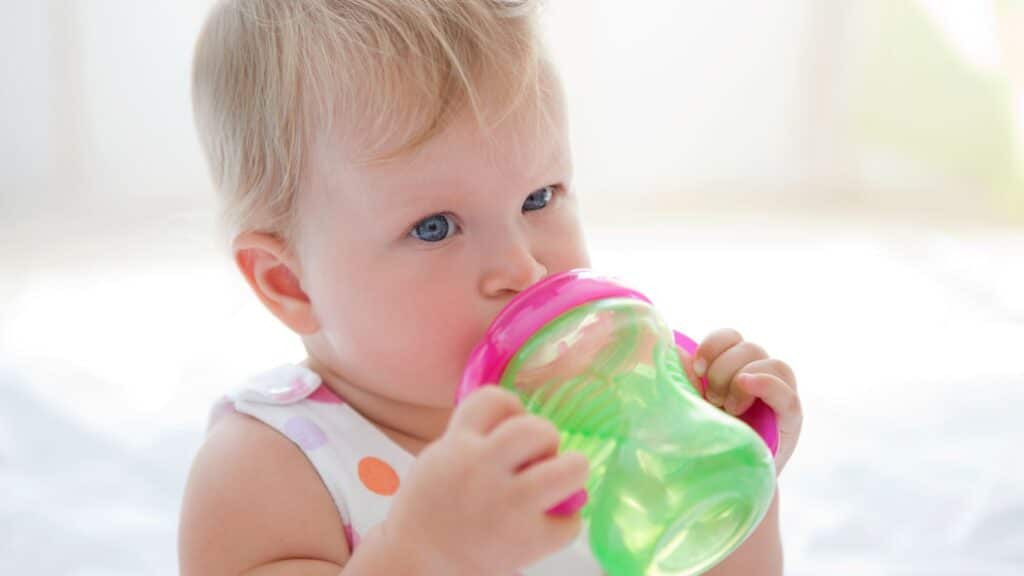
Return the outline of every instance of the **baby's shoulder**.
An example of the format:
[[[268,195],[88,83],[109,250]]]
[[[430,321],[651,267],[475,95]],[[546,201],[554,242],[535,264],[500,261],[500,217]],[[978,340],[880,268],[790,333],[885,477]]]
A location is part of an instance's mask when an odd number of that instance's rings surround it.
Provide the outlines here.
[[[331,497],[310,462],[297,446],[278,432],[260,421],[240,413],[228,413],[214,424],[193,462],[185,493],[179,533],[179,553],[182,573],[241,573],[254,567],[291,558],[317,559],[342,566],[350,556],[341,521]]]

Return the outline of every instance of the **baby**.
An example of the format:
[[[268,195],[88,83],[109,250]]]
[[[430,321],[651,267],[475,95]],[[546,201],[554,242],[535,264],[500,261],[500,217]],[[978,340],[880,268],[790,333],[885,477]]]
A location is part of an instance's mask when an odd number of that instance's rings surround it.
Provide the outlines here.
[[[585,457],[558,451],[559,435],[550,423],[526,413],[516,397],[491,385],[454,407],[455,391],[471,350],[496,315],[515,295],[544,277],[589,264],[579,217],[563,95],[557,75],[540,43],[535,2],[527,0],[229,0],[214,7],[197,42],[193,74],[193,98],[197,128],[223,205],[237,267],[265,307],[303,340],[308,359],[261,374],[214,409],[206,441],[195,458],[186,491],[180,527],[180,561],[183,574],[324,575],[350,574],[415,575],[599,574],[595,562],[577,541],[581,517],[549,515],[546,511],[583,487],[589,471]],[[690,376],[708,378],[707,401],[737,415],[759,397],[776,411],[782,433],[776,466],[781,471],[797,443],[802,415],[792,370],[731,330],[718,330],[704,339],[694,358],[682,357]],[[782,574],[777,497],[759,528],[713,574]]]

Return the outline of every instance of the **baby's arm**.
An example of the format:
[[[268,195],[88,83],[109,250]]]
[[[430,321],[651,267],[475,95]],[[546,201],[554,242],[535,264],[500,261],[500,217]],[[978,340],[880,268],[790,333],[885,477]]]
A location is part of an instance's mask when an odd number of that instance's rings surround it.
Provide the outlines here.
[[[258,574],[263,575],[303,574],[337,576],[350,556],[340,518],[329,494],[312,466],[297,446],[273,429],[245,415],[232,413],[219,420],[195,458],[186,490],[179,531],[179,558],[181,574],[185,576]]]
[[[196,458],[186,492],[180,532],[180,563],[184,575],[227,574],[269,575],[450,574],[512,573],[562,548],[574,539],[580,528],[580,516],[554,517],[544,512],[584,486],[587,475],[587,460],[578,454],[558,454],[560,435],[551,423],[526,413],[516,396],[489,385],[469,396],[456,411],[444,436],[423,450],[396,496],[387,520],[365,536],[355,554],[350,554],[334,503],[304,455],[289,441],[262,424],[238,414],[221,419]]]
[[[407,564],[415,558],[395,554],[373,530],[362,539],[358,553],[352,558],[335,505],[319,477],[302,452],[290,441],[264,424],[236,412],[219,420],[195,459],[186,492],[180,527],[180,566],[182,575],[214,575],[280,576],[299,575],[328,576],[368,574],[416,574],[416,567]]]
[[[783,557],[779,521],[778,491],[774,498],[762,522],[741,546],[711,570],[704,576],[774,576],[783,574]]]

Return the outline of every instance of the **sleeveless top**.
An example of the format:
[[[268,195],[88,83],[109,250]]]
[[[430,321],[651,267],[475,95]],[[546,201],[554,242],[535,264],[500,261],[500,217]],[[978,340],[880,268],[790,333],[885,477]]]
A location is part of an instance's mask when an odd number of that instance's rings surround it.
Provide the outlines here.
[[[244,413],[266,424],[289,439],[300,448],[316,471],[333,500],[343,525],[350,550],[355,554],[361,536],[386,518],[394,495],[398,492],[415,458],[388,437],[325,385],[316,373],[303,366],[285,365],[253,377],[237,390],[219,400],[211,410],[208,428],[221,416],[230,411]],[[521,571],[524,576],[600,575],[604,573],[590,552],[583,531],[576,541],[562,550]]]

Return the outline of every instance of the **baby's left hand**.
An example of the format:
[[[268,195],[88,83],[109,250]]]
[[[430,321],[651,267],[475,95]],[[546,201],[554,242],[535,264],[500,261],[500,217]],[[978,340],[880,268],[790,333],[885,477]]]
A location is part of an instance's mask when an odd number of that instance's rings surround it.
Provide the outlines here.
[[[705,399],[712,404],[733,415],[741,414],[751,407],[756,397],[773,409],[776,414],[779,432],[779,446],[775,457],[777,473],[781,473],[793,452],[799,436],[802,423],[802,411],[794,373],[785,362],[772,358],[758,345],[745,341],[737,331],[730,329],[721,329],[710,334],[701,342],[692,360],[681,353],[688,371],[692,370],[691,376],[706,377]]]

